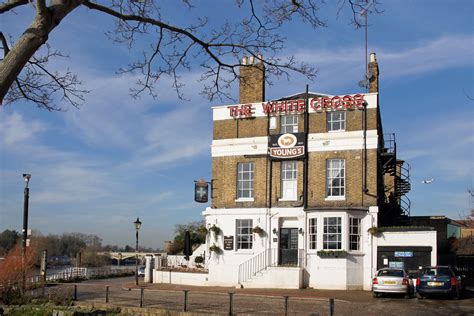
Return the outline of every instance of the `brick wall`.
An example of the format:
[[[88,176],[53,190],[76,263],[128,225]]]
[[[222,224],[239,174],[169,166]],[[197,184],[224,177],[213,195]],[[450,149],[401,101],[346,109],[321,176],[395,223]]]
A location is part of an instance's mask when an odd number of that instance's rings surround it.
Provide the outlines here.
[[[239,138],[250,137],[267,136],[268,117],[257,117],[256,118],[246,119],[231,119],[214,121],[213,136],[215,140],[220,139]],[[327,132],[327,126],[326,115],[325,111],[320,113],[311,113],[309,116],[309,133],[323,133]],[[364,112],[359,110],[346,111],[346,131],[356,131],[364,129],[362,121]],[[367,130],[373,130],[377,129],[377,109],[367,109]],[[303,133],[304,130],[304,115],[300,114],[298,117],[298,130]],[[277,130],[270,130],[270,134],[280,133],[280,117],[277,115]]]
[[[362,173],[363,167],[362,150],[313,152],[309,156],[308,207],[348,207],[371,206],[377,204],[377,150],[368,150],[367,159],[368,163],[367,186],[369,195],[362,193],[363,180]],[[213,194],[212,208],[264,207],[268,206],[270,184],[269,167],[266,157],[257,157],[247,158],[243,156],[233,156],[229,157],[213,157]],[[345,159],[345,200],[339,201],[326,200],[326,159]],[[284,207],[303,206],[303,161],[298,161],[298,201],[278,201],[281,197],[281,183],[280,176],[281,162],[274,161],[272,165],[272,207]],[[254,162],[255,169],[254,174],[254,202],[236,202],[237,166],[238,162]]]
[[[257,58],[257,62],[253,65],[253,58],[250,59],[250,64],[247,64],[246,60],[240,68],[240,81],[239,102],[242,104],[246,103],[261,102],[265,100],[265,69],[263,64],[261,60]]]

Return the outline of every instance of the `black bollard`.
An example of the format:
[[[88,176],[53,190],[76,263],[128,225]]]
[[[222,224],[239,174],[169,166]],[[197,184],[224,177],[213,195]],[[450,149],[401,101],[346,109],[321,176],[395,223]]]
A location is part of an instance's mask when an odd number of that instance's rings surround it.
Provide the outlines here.
[[[229,316],[232,316],[233,314],[233,294],[235,293],[228,293],[229,295]]]
[[[284,296],[285,302],[284,301],[285,311],[285,316],[289,315],[288,314],[288,302],[289,296]]]
[[[140,296],[140,307],[143,307],[144,297],[144,288],[141,288],[140,291],[141,291]]]
[[[106,294],[105,303],[108,303],[109,301],[109,286],[106,286]]]
[[[329,300],[329,316],[333,316],[334,314],[334,300],[335,299],[331,298]]]
[[[183,290],[184,294],[184,306],[183,311],[186,312],[187,312],[187,298],[189,290]]]

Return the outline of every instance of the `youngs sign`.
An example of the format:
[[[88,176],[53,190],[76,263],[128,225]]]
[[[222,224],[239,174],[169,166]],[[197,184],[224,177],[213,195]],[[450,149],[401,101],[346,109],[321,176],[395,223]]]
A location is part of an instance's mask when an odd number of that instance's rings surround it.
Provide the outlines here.
[[[345,110],[364,109],[364,97],[360,93],[352,96],[350,95],[329,97],[323,96],[310,99],[309,102],[310,109],[317,112],[340,110]],[[266,115],[271,115],[291,113],[301,114],[305,112],[306,106],[304,99],[299,99],[295,100],[275,101],[262,102],[261,107],[262,112]],[[255,116],[256,109],[253,104],[243,104],[239,105],[228,106],[230,116],[234,118],[251,118]]]
[[[285,134],[270,135],[270,145],[269,143],[270,151],[270,156],[275,158],[284,159],[293,158],[305,155],[304,138],[304,133],[295,133],[293,134],[287,133]]]

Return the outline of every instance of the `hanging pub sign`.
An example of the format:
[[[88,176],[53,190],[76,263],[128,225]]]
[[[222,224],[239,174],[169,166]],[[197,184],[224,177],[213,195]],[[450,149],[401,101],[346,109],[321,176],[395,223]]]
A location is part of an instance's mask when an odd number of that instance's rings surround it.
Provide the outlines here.
[[[287,133],[285,134],[270,135],[270,141],[269,145],[270,151],[270,156],[276,158],[283,159],[287,159],[302,156],[305,154],[305,146],[304,148],[305,134],[303,133]]]
[[[194,199],[196,202],[203,203],[207,203],[208,201],[208,195],[209,189],[208,182],[202,179],[198,179],[200,180],[195,181],[195,187],[194,191],[195,195]]]

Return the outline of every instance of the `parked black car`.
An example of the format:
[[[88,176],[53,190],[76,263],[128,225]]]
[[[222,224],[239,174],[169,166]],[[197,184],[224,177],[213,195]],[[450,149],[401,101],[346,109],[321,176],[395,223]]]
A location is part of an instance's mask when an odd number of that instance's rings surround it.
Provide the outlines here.
[[[416,284],[416,289],[418,298],[422,299],[430,295],[446,295],[458,299],[461,297],[464,289],[464,276],[459,275],[456,270],[456,269],[450,266],[436,266],[434,267],[426,267],[422,269],[420,275],[417,279]]]

